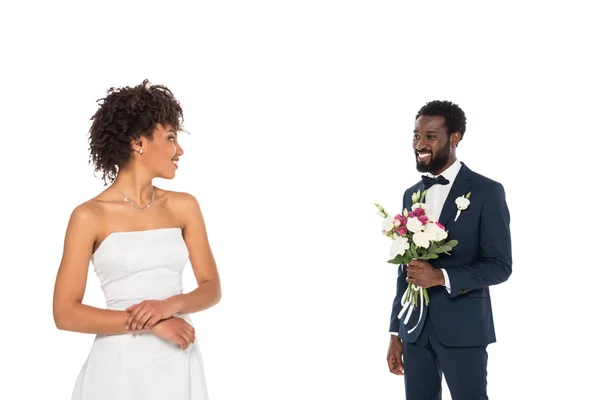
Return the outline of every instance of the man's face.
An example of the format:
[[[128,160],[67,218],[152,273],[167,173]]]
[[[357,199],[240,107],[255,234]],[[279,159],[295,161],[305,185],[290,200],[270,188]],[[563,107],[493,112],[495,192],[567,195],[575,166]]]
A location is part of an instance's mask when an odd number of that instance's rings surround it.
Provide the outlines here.
[[[452,151],[450,139],[446,129],[444,117],[438,116],[421,116],[416,120],[413,141],[413,147],[415,151],[416,159],[416,166],[418,171],[424,173],[429,173],[436,175],[446,167],[450,160]]]

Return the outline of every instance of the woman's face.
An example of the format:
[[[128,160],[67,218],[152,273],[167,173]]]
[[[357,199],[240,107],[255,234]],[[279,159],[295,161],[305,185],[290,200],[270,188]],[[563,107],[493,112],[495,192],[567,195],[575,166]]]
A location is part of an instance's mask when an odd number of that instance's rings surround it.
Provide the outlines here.
[[[138,155],[140,162],[156,176],[161,178],[170,179],[174,178],[179,158],[184,153],[177,140],[177,133],[170,124],[164,126],[157,123],[152,140],[145,137],[141,137],[143,153]]]

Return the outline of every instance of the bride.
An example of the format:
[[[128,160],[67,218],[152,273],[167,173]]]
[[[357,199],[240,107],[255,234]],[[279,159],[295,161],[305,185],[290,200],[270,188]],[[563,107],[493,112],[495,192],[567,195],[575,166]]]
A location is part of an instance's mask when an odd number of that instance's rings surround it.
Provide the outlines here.
[[[182,130],[183,113],[180,105],[169,89],[161,85],[152,85],[146,80],[139,86],[109,89],[92,119],[89,142],[92,162],[106,184],[111,183],[103,192],[73,209],[66,231],[63,254],[56,278],[53,306],[54,319],[58,329],[95,334],[94,343],[76,381],[72,400],[109,399],[113,400],[138,399],[204,400],[208,398],[202,360],[189,314],[201,311],[218,303],[221,296],[219,276],[210,247],[202,214],[197,200],[190,194],[159,189],[151,183],[154,177],[173,179],[183,150],[178,142],[178,132]],[[90,260],[101,283],[106,299],[106,308],[102,309],[82,304]],[[182,270],[189,259],[199,287],[188,293],[182,293]]]

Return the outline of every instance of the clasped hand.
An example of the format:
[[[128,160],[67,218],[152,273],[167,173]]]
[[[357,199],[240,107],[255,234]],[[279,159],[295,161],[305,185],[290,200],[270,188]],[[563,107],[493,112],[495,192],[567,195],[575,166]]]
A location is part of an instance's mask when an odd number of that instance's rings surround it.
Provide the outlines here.
[[[125,327],[126,330],[135,331],[150,329],[161,320],[172,317],[175,313],[172,306],[167,302],[163,300],[145,300],[129,307],[125,310],[129,315]]]
[[[432,266],[429,262],[422,260],[411,260],[408,265],[406,282],[412,283],[420,287],[425,288],[440,285],[444,285],[444,277],[442,271]]]
[[[191,344],[195,342],[195,328],[182,318],[172,316],[176,313],[173,307],[168,301],[162,300],[146,300],[129,307],[125,310],[129,315],[126,324],[125,329],[131,331],[151,331],[157,336],[175,343],[183,350],[187,349]]]

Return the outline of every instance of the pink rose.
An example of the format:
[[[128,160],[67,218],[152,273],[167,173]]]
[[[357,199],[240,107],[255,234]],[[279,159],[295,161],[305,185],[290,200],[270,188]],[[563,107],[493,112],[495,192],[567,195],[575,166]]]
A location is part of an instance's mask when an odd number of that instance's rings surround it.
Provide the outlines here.
[[[408,232],[407,228],[403,226],[404,227],[402,227],[398,229],[398,233],[403,236],[405,236]]]
[[[429,218],[425,215],[421,215],[418,219],[421,223],[426,224],[428,222]]]
[[[423,216],[425,214],[425,210],[421,208],[415,208],[417,209],[413,210],[414,216],[419,217]]]
[[[415,213],[412,211],[408,213],[408,217],[410,218],[415,217]]]
[[[440,228],[445,231],[445,227],[441,224],[442,223],[436,222],[436,225]]]
[[[407,218],[406,217],[402,215],[400,218],[401,226],[405,226],[407,222]]]

